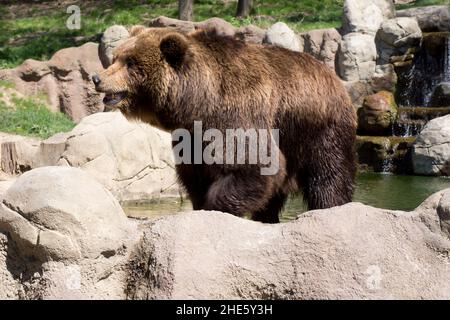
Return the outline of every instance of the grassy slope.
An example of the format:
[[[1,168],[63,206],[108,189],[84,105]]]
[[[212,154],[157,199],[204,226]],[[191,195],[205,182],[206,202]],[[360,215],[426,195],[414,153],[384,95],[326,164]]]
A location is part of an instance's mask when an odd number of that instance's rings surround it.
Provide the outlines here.
[[[114,1],[102,0],[100,1],[78,1],[82,16],[82,30],[70,30],[66,28],[66,20],[69,15],[65,11],[68,5],[52,6],[42,7],[41,3],[33,3],[22,6],[4,4],[0,4],[0,31],[0,68],[12,67],[18,65],[28,58],[32,58],[40,60],[47,59],[55,52],[62,48],[77,45],[93,39],[107,27],[114,24],[132,25],[143,23],[160,15],[176,18],[178,13],[176,0],[126,0]],[[251,18],[240,20],[234,18],[236,3],[227,1],[211,0],[196,0],[195,7],[195,20],[199,21],[216,16],[224,19],[236,26],[251,24],[267,27],[277,21],[284,21],[297,31],[304,31],[314,29],[340,26],[342,11],[343,0],[254,0],[254,7]],[[450,3],[450,0],[417,0],[415,6]]]
[[[55,113],[50,111],[43,103],[43,99],[38,97],[20,98],[12,94],[8,106],[2,98],[8,89],[13,89],[14,85],[4,81],[0,81],[0,131],[27,136],[32,136],[45,139],[59,132],[69,132],[76,124],[64,114],[59,112]]]

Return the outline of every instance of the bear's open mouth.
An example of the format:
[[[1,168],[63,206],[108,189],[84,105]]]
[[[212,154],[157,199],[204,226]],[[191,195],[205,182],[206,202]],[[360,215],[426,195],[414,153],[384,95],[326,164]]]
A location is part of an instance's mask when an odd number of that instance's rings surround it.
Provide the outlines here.
[[[106,93],[104,99],[103,98],[103,103],[108,106],[114,106],[121,102],[122,100],[126,98],[127,94],[126,92],[120,92],[116,93]]]

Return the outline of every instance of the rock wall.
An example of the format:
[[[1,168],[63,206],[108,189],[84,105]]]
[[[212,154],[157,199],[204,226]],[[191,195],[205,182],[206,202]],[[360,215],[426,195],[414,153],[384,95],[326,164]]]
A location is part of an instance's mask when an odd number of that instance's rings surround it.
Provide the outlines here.
[[[128,121],[118,112],[94,114],[84,118],[71,132],[58,134],[46,140],[42,141],[14,136],[8,136],[1,144],[1,165],[0,169],[9,174],[20,174],[31,169],[47,166],[67,166],[79,168],[93,176],[117,197],[121,201],[148,200],[167,196],[178,197],[179,191],[174,166],[173,154],[171,147],[171,136],[167,133],[142,123],[132,123]]]
[[[189,212],[148,222],[127,220],[116,200],[97,182],[77,168],[45,167],[24,174],[8,191],[0,207],[0,298],[45,299],[332,299],[450,299],[450,245],[448,225],[450,189],[435,194],[414,211],[409,213],[372,208],[358,203],[302,214],[296,221],[275,225],[266,225],[218,212]]]
[[[54,54],[49,61],[38,61],[31,59],[26,60],[23,64],[13,69],[6,69],[0,70],[0,80],[4,80],[12,83],[17,91],[25,95],[43,95],[51,110],[64,112],[78,123],[83,117],[103,110],[104,108],[101,95],[96,92],[91,80],[91,75],[103,69],[98,56],[98,44],[92,43],[87,43],[79,47],[75,47],[63,49]]]

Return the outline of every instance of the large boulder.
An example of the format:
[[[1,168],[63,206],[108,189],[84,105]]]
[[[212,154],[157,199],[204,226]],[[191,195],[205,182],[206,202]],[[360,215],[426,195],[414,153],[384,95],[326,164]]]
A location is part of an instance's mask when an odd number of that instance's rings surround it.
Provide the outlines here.
[[[111,243],[101,236],[92,238],[90,230],[106,223],[111,227],[110,215],[117,218],[120,213],[111,214],[98,207],[99,211],[88,220],[94,226],[77,229],[78,223],[60,224],[63,220],[84,221],[87,214],[54,214],[60,210],[57,199],[64,199],[65,211],[71,213],[90,206],[92,198],[99,195],[98,188],[87,187],[79,199],[66,199],[71,190],[63,191],[59,187],[49,195],[46,188],[33,190],[38,206],[23,204],[16,211],[8,209],[8,214],[0,213],[0,261],[0,297],[30,299],[243,299],[450,299],[450,268],[447,257],[450,246],[443,221],[447,217],[449,189],[432,196],[413,212],[408,213],[374,208],[356,203],[330,209],[314,211],[303,214],[296,221],[275,225],[266,225],[218,212],[191,212],[163,218],[150,222],[140,222],[138,228],[132,225],[124,239],[122,249],[76,260],[61,259],[55,260],[42,259],[35,261],[29,259],[30,251],[19,247],[28,240],[39,223],[39,232],[54,232],[73,240],[72,245],[83,239],[93,241],[91,250],[100,246],[115,248],[115,234],[104,235],[114,238]],[[78,178],[71,174],[69,181],[56,180],[63,186],[72,187]],[[28,212],[47,202],[58,211],[44,209]],[[45,252],[63,243],[54,241],[40,252]],[[29,196],[15,189],[16,197],[25,199]],[[40,177],[38,187],[44,183]],[[52,177],[45,176],[47,182]]]
[[[384,135],[389,134],[397,115],[397,106],[395,102],[395,99],[392,93],[387,91],[382,91],[366,97],[363,103],[363,107],[358,110],[358,129],[365,134],[372,135]]]
[[[43,167],[25,173],[7,190],[0,205],[0,232],[6,233],[20,251],[21,258],[36,259],[41,262],[50,261],[69,261],[73,262],[85,258],[95,258],[100,255],[113,256],[120,250],[132,227],[116,199],[105,188],[86,173],[77,168],[57,167]]]
[[[338,72],[343,80],[352,82],[361,80],[366,81],[370,80],[375,71],[376,65],[377,51],[373,36],[367,34],[357,33],[350,33],[343,37],[338,55]]]
[[[284,22],[277,22],[268,29],[263,40],[263,43],[270,44],[292,50],[292,51],[296,51],[300,52],[302,49],[301,42],[299,38],[292,29],[287,26]]]
[[[216,17],[208,19],[204,21],[199,22],[195,22],[179,20],[162,16],[160,16],[150,21],[148,25],[150,27],[168,27],[173,28],[180,32],[185,33],[189,33],[199,29],[207,31],[215,31],[217,34],[225,36],[235,36],[236,29],[228,22],[222,19]]]
[[[10,175],[20,174],[37,166],[35,154],[38,152],[41,140],[37,138],[8,134],[4,133],[0,133],[0,172]]]
[[[385,64],[391,62],[391,57],[395,55],[397,56],[406,54],[409,49],[419,47],[421,43],[422,36],[422,32],[415,18],[400,17],[393,19],[387,20],[383,22],[376,36],[376,43],[379,55],[378,62],[380,64]]]
[[[433,107],[446,107],[450,106],[450,82],[442,82],[436,86],[432,94],[431,100],[430,101],[430,105]]]
[[[108,68],[112,63],[113,57],[113,53],[116,47],[118,47],[123,41],[129,37],[129,33],[127,29],[123,26],[119,25],[113,25],[105,30],[102,36],[99,47],[99,57],[104,68]]]
[[[168,196],[173,197],[180,196],[174,166],[170,134],[145,124],[130,122],[119,112],[96,113],[85,118],[70,132],[57,134],[43,141],[34,139],[11,135],[0,136],[0,170],[8,174],[20,174],[34,168],[45,166],[67,166],[78,167],[92,175],[117,197],[121,201],[150,200]]]
[[[324,62],[334,71],[336,67],[336,57],[342,38],[340,34],[337,29],[332,28],[330,29],[323,29],[310,31],[301,35],[304,41],[304,52],[311,54],[313,56],[319,60]]]
[[[438,6],[428,6],[408,9],[402,10],[397,11],[397,17],[409,17],[417,19],[420,27],[424,32],[434,32],[439,31],[443,32],[450,31],[450,5],[442,5]]]
[[[0,79],[13,83],[16,90],[25,95],[33,95],[40,96],[44,95],[51,110],[56,111],[61,111],[65,113],[77,122],[87,115],[101,111],[103,111],[102,95],[96,92],[91,80],[91,75],[102,70],[103,68],[98,55],[98,44],[89,42],[79,47],[68,48],[60,50],[54,54],[49,61],[38,61],[31,59],[26,60],[23,64],[13,69],[8,69],[0,70]]]
[[[265,36],[266,31],[265,30],[253,25],[249,25],[247,26],[243,26],[236,30],[235,37],[246,42],[251,43],[261,44],[262,43]]]
[[[175,28],[177,31],[185,33],[189,33],[195,31],[195,27],[194,22],[188,21],[179,20],[162,16],[160,16],[150,21],[148,25],[150,27],[168,27]]]
[[[117,197],[120,201],[150,199],[168,196],[177,196],[178,192],[171,143],[171,135],[146,124],[129,122],[119,111],[92,115],[86,118],[69,133],[57,135],[41,143],[38,157],[41,165],[58,165],[78,167],[92,175]]]
[[[228,22],[222,19],[215,17],[214,17],[201,22],[198,22],[194,23],[195,29],[197,30],[199,29],[207,31],[213,31],[219,35],[225,36],[229,36],[233,37],[235,35],[236,29]]]
[[[360,32],[375,35],[384,20],[395,18],[395,7],[392,0],[345,0],[344,5],[343,27],[344,33],[349,33]]]
[[[422,175],[437,175],[450,176],[450,115],[447,116],[436,118],[427,123],[427,124],[418,137],[413,147],[412,159],[413,161],[414,173]]]
[[[409,213],[393,212],[353,203],[340,207],[303,214],[294,222],[270,226],[239,219],[226,214],[209,212],[197,212],[175,216],[157,221],[148,228],[135,250],[130,264],[132,276],[128,285],[128,297],[136,299],[253,299],[423,299],[450,298],[450,268],[444,257],[450,246],[450,241],[440,231],[436,208]]]

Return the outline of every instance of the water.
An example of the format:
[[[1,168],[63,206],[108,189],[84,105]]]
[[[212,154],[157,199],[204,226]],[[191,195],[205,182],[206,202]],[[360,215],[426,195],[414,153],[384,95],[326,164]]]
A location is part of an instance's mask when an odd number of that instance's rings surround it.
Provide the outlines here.
[[[360,173],[357,178],[354,201],[363,203],[375,207],[395,210],[410,211],[415,209],[419,205],[428,197],[436,192],[450,187],[450,179],[434,177],[408,176],[404,176],[387,174],[365,173]],[[189,201],[169,200],[164,200],[158,203],[150,203],[137,205],[125,204],[124,209],[128,216],[138,218],[147,218],[151,219],[192,210]],[[298,214],[306,211],[306,207],[301,198],[302,197],[292,197],[288,201],[281,218],[284,222],[292,220],[296,218]]]

